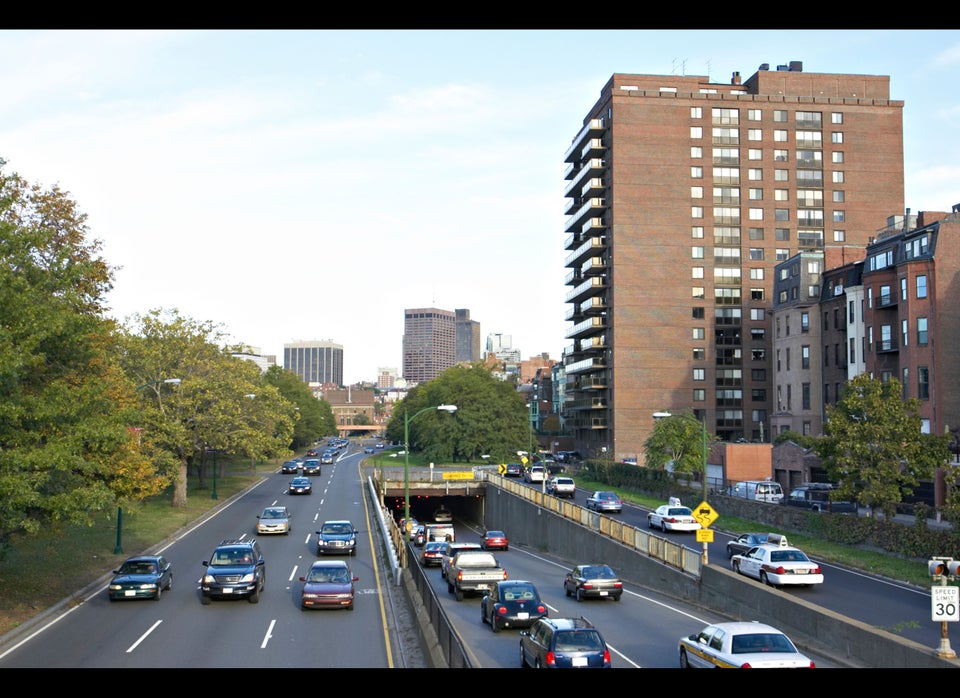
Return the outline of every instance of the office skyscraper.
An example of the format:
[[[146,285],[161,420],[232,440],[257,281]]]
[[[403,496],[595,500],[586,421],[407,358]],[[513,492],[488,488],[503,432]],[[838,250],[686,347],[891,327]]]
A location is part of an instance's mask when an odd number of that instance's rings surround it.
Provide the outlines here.
[[[713,83],[703,76],[613,74],[566,152],[566,239],[568,345],[563,352],[566,377],[565,424],[583,455],[598,455],[604,447],[616,457],[641,455],[657,411],[690,411],[722,440],[750,439],[773,407],[770,309],[774,266],[800,252],[823,251],[826,269],[860,258],[872,232],[883,227],[890,212],[904,209],[902,101],[890,100],[888,76],[806,73],[796,60],[773,70],[765,63],[744,83],[735,72],[729,84]]]
[[[481,349],[480,322],[470,319],[470,309],[455,309],[456,321],[456,345],[455,362],[478,362],[482,360]]]
[[[422,383],[431,380],[455,364],[456,358],[457,319],[455,312],[433,308],[416,308],[405,310],[403,343],[402,341],[403,378],[410,383]]]
[[[329,341],[299,341],[284,344],[284,357],[283,368],[299,376],[309,384],[343,386],[343,346]]]

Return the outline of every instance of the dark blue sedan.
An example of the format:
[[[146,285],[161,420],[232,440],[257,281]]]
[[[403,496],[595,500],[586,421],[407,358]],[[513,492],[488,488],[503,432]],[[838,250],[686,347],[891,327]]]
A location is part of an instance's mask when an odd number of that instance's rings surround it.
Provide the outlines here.
[[[129,599],[150,599],[159,600],[163,590],[170,590],[172,586],[172,566],[163,556],[138,556],[127,559],[118,569],[113,571],[114,577],[107,588],[110,601]]]
[[[288,490],[289,494],[294,495],[304,494],[308,495],[312,493],[312,483],[310,479],[303,476],[293,478],[290,482]]]

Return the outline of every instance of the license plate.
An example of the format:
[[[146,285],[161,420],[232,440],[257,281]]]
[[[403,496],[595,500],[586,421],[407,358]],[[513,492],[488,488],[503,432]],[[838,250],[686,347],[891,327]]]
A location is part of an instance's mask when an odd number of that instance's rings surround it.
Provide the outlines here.
[[[796,574],[808,574],[809,570],[807,569],[797,569],[793,571]]]
[[[584,667],[588,665],[588,661],[586,657],[572,657],[572,666],[577,667]]]
[[[518,612],[517,616],[519,620],[525,620],[529,618],[529,613],[527,612]]]
[[[123,595],[131,597],[136,595],[136,592],[133,590],[125,590]]]
[[[227,594],[231,594],[233,591],[233,589],[228,587],[229,588],[226,588],[222,589],[222,593]]]
[[[608,592],[603,590],[602,589],[599,593],[600,596],[604,596],[608,595]]]

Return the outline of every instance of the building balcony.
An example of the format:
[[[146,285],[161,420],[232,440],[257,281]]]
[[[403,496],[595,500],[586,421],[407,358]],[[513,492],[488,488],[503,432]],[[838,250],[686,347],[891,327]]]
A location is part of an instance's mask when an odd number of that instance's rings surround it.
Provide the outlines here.
[[[591,357],[568,364],[565,368],[567,376],[579,373],[585,373],[601,369],[605,369],[606,365],[602,357]],[[590,380],[591,388],[595,389],[596,387]]]
[[[606,147],[603,143],[602,138],[592,138],[587,140],[580,152],[581,160],[597,158],[601,158],[606,151]]]
[[[564,266],[569,268],[581,265],[588,256],[599,256],[607,249],[608,245],[605,237],[594,237],[588,239],[577,249],[564,260]]]
[[[596,118],[588,121],[577,135],[573,139],[564,156],[564,162],[576,162],[576,156],[581,150],[585,140],[596,138],[604,133],[605,129],[603,118]]]
[[[581,275],[585,278],[604,274],[608,268],[605,258],[602,256],[595,256],[589,258],[582,263],[580,269]]]
[[[608,405],[606,399],[601,397],[594,397],[586,399],[576,400],[570,405],[571,409],[578,411],[607,409]]]
[[[595,217],[587,220],[582,224],[580,232],[583,238],[590,237],[595,237],[603,234],[607,231],[608,227],[603,217]]]
[[[603,293],[607,287],[606,278],[602,277],[592,277],[587,279],[569,292],[565,298],[565,302],[570,303],[581,303],[589,297]]]
[[[566,275],[564,279],[564,286],[576,286],[580,284],[584,279],[581,277],[579,268],[573,270]]]
[[[564,179],[569,180],[564,189],[564,196],[567,197],[579,195],[585,181],[591,178],[597,178],[602,177],[606,167],[604,158],[591,158],[583,163],[578,170],[576,170]]]
[[[597,177],[593,177],[585,182],[580,192],[580,196],[584,198],[601,197],[605,195],[606,187],[603,178]]]
[[[897,341],[892,339],[875,341],[875,351],[877,354],[886,353],[893,353],[899,351]]]
[[[565,232],[570,233],[579,229],[588,217],[598,217],[603,215],[607,207],[605,198],[592,198],[585,201],[579,209],[573,214],[568,217],[565,227]]]
[[[602,333],[607,329],[606,316],[599,316],[597,317],[591,317],[575,325],[567,331],[565,338],[570,339],[580,339]]]
[[[585,353],[601,351],[607,348],[606,340],[604,335],[598,335],[600,336],[591,337],[583,339],[578,342],[579,349],[581,353]]]

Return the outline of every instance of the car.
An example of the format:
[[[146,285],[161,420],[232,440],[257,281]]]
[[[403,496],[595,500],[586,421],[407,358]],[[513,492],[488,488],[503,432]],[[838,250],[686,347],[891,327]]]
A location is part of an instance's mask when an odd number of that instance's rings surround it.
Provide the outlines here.
[[[576,484],[572,477],[557,475],[549,479],[546,484],[546,492],[560,498],[574,498],[576,491]]]
[[[171,590],[173,576],[172,565],[165,557],[149,555],[131,557],[124,561],[119,568],[113,571],[114,576],[108,586],[108,597],[110,601],[133,599],[147,599],[160,600],[163,590]]]
[[[319,475],[321,472],[321,462],[317,459],[306,459],[303,464],[303,475]]]
[[[265,561],[258,540],[224,539],[215,549],[210,558],[202,563],[206,569],[200,581],[201,602],[204,606],[210,604],[213,598],[246,598],[251,603],[258,604],[260,595],[264,589],[266,572]]]
[[[494,587],[485,594],[481,600],[481,621],[490,625],[495,634],[506,628],[529,628],[538,618],[548,617],[548,610],[532,582],[521,580],[504,580],[496,583]]]
[[[375,453],[375,449],[372,447],[366,446],[368,447],[364,447],[364,453],[367,454],[371,454]]]
[[[809,509],[816,512],[843,513],[858,513],[858,506],[856,502],[848,500],[835,500],[830,498],[830,491],[836,488],[831,483],[805,483],[790,491],[789,495],[783,499],[783,504]]]
[[[310,479],[304,476],[300,476],[292,479],[289,484],[288,489],[288,493],[292,495],[304,494],[308,495],[312,493],[312,483]]]
[[[443,560],[441,564],[441,577],[446,579],[447,574],[447,570],[456,554],[461,550],[471,550],[469,549],[481,550],[481,544],[473,542],[455,542],[451,540],[443,543],[444,547],[443,552]]]
[[[433,520],[437,523],[451,523],[453,519],[452,512],[443,505],[441,505],[433,512]]]
[[[523,478],[526,483],[542,483],[546,475],[546,470],[543,465],[533,465],[526,469]]]
[[[809,586],[824,583],[824,577],[821,566],[808,558],[803,551],[788,544],[784,536],[770,535],[767,543],[752,548],[745,553],[737,554],[731,558],[731,566],[734,572],[756,579],[765,584],[777,587],[788,586]]]
[[[748,533],[741,533],[738,537],[726,543],[726,551],[729,559],[738,554],[744,553],[752,548],[768,542],[768,537],[775,534],[767,533]]]
[[[446,546],[445,542],[433,541],[424,544],[421,553],[421,563],[424,567],[435,566],[442,566],[443,559]]]
[[[692,510],[688,507],[677,504],[666,504],[658,507],[654,511],[647,513],[648,527],[653,529],[658,528],[663,532],[671,531],[688,532],[699,530],[702,525],[694,518]]]
[[[323,452],[320,457],[320,464],[334,464],[335,452],[329,450]]]
[[[754,621],[717,622],[706,626],[698,632],[680,639],[678,645],[679,661],[681,668],[815,668],[815,662],[801,653],[785,634],[772,626]]]
[[[557,452],[557,460],[564,464],[577,464],[583,461],[581,455],[577,450],[565,450]]]
[[[616,493],[608,491],[597,491],[587,499],[586,504],[587,508],[599,512],[622,513],[622,500]]]
[[[292,529],[289,512],[285,506],[271,506],[265,508],[260,515],[257,516],[258,521],[256,527],[257,534],[289,534]]]
[[[346,562],[339,560],[319,560],[313,562],[305,575],[298,578],[303,584],[301,588],[301,610],[316,608],[345,608],[352,611],[354,607],[355,583],[360,579],[352,573]]]
[[[588,598],[611,598],[615,601],[620,601],[623,591],[622,582],[612,568],[605,564],[582,564],[574,567],[565,574],[563,584],[566,597],[574,596],[579,603]]]
[[[316,449],[310,448],[312,449],[307,450],[306,454],[304,455],[308,458],[314,458],[318,456],[318,453]]]
[[[357,545],[357,530],[349,520],[331,520],[323,522],[317,533],[317,554],[322,555],[327,553],[356,555]]]
[[[575,618],[540,618],[528,629],[520,631],[519,652],[520,666],[524,668],[531,666],[537,668],[611,668],[611,654],[601,634],[587,618],[581,617]]]
[[[629,465],[636,466],[638,465],[638,461],[636,457],[625,457],[621,459],[620,463],[624,465]]]
[[[299,461],[294,460],[290,460],[284,462],[281,467],[281,474],[295,474],[299,473],[301,465]]]
[[[385,447],[383,442],[377,442],[375,446],[376,449],[382,449]]]
[[[424,542],[439,541],[443,542],[455,540],[455,529],[452,523],[432,523],[423,525],[423,537]]]
[[[519,478],[523,476],[523,468],[522,464],[518,463],[507,463],[505,465],[504,476],[508,477],[512,477]]]
[[[481,549],[488,550],[499,549],[507,552],[509,548],[509,540],[503,531],[497,530],[488,530],[482,536],[480,545]]]

